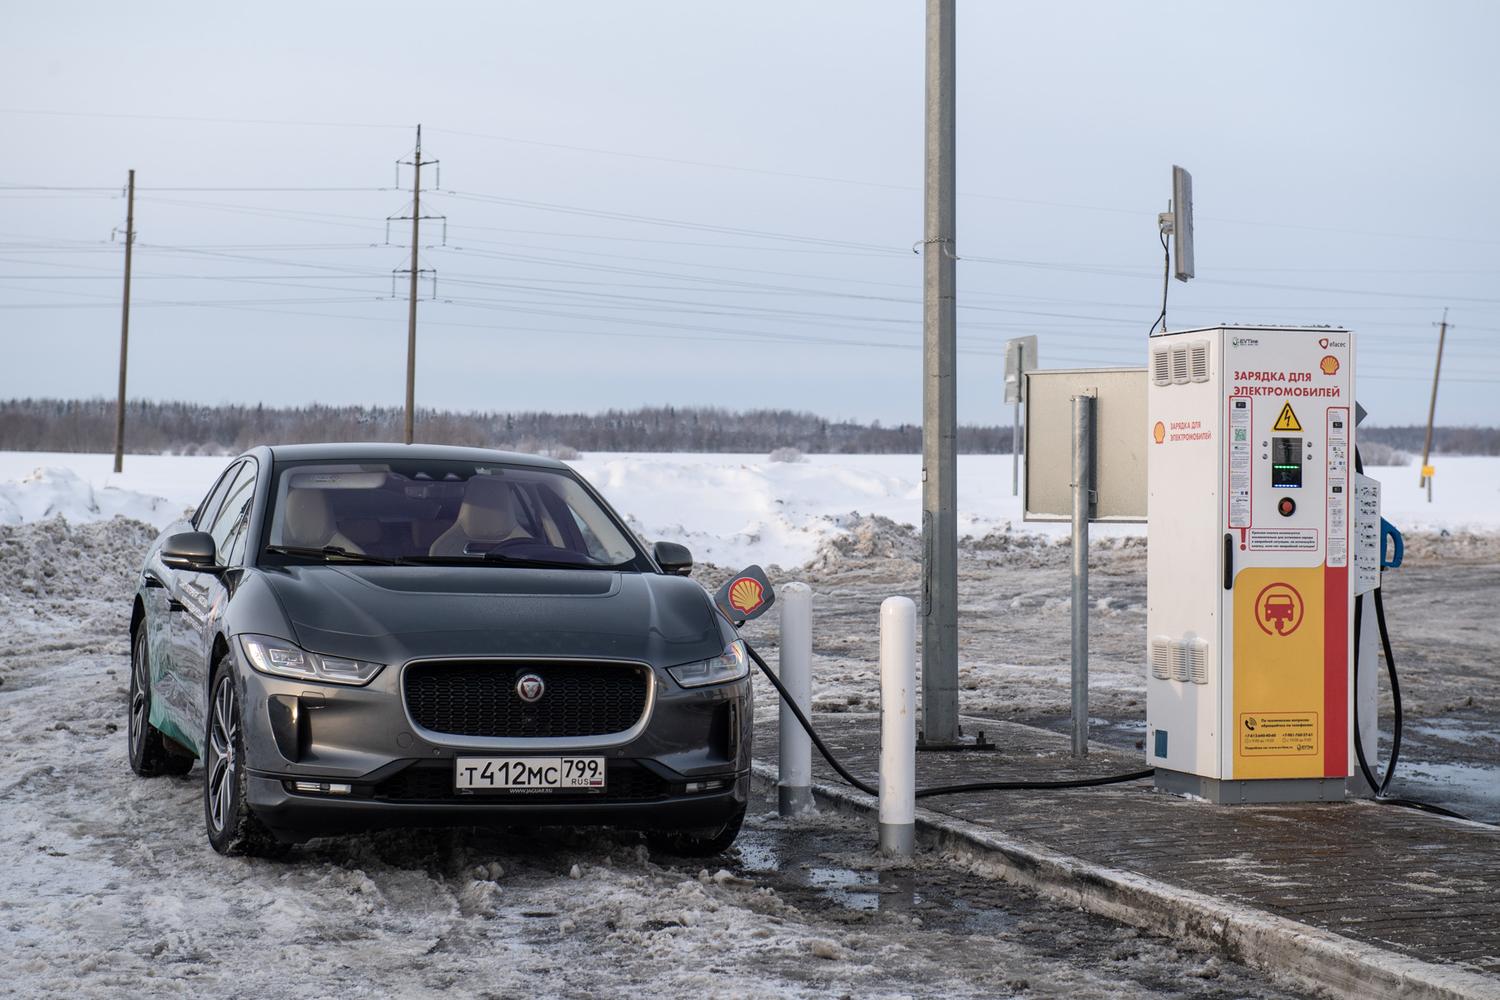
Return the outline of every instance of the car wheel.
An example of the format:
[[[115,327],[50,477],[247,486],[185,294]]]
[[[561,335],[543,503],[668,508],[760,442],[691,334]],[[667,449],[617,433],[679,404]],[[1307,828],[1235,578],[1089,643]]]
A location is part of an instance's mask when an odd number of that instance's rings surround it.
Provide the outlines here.
[[[163,734],[150,723],[150,663],[146,627],[143,621],[133,636],[131,652],[131,674],[128,705],[128,757],[131,768],[139,776],[184,775],[192,768],[193,758],[175,747]]]
[[[746,812],[746,808],[742,807],[720,826],[670,831],[656,831],[647,834],[648,845],[655,851],[686,857],[708,857],[720,854],[730,848],[740,832]]]
[[[209,715],[204,742],[204,810],[208,839],[215,850],[224,855],[275,856],[285,853],[287,846],[278,840],[248,808],[245,785],[246,779],[240,706],[233,668],[226,657],[216,666],[210,689]]]

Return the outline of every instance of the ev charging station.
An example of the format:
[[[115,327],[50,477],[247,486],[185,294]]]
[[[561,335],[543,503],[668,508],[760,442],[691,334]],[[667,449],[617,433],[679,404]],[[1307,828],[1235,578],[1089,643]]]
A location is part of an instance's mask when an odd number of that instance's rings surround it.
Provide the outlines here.
[[[1148,395],[1148,656],[1146,753],[1159,788],[1223,803],[1341,800],[1354,767],[1353,700],[1356,487],[1353,335],[1344,329],[1257,326],[1213,328],[1157,334],[1150,339]],[[1358,547],[1360,567],[1368,575],[1369,546]],[[1373,508],[1378,539],[1378,498]]]

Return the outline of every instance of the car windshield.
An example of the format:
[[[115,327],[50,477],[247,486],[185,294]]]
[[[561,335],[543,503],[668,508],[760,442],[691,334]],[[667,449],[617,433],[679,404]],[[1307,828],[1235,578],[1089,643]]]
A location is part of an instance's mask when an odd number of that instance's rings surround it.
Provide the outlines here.
[[[265,551],[287,557],[376,562],[487,562],[498,564],[592,567],[621,567],[638,559],[639,552],[623,529],[578,480],[563,470],[526,466],[448,461],[395,460],[387,462],[308,462],[277,465]]]

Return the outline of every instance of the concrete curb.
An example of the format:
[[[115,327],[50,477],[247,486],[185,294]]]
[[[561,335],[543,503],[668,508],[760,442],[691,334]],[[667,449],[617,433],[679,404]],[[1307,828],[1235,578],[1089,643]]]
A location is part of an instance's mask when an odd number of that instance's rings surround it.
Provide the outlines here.
[[[990,876],[1023,885],[1060,902],[1167,937],[1218,951],[1255,968],[1354,1000],[1500,1000],[1500,981],[1457,967],[1421,961],[1299,922],[1136,874],[1068,856],[920,806],[917,811],[917,829],[923,846],[950,851]],[[812,790],[820,805],[874,820],[877,803],[852,789],[815,781]],[[753,776],[773,788],[778,780],[775,765],[758,760],[753,763]]]

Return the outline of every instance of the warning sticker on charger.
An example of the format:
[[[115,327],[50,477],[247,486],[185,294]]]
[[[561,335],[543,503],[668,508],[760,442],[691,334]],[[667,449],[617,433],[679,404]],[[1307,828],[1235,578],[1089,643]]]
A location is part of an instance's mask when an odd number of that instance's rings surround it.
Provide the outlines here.
[[[1316,755],[1319,751],[1319,722],[1317,712],[1301,713],[1241,713],[1238,727],[1239,751],[1242,756],[1291,756]]]
[[[1318,529],[1251,529],[1248,533],[1248,549],[1255,551],[1301,551],[1310,552],[1318,550]]]

